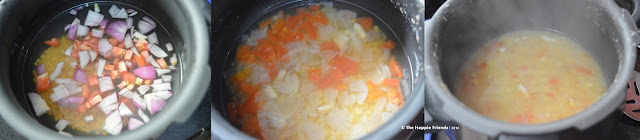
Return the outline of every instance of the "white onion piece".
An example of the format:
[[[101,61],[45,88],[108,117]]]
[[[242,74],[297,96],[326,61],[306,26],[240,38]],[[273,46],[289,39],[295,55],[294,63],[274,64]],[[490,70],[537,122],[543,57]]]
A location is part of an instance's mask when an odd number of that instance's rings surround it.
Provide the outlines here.
[[[154,57],[147,57],[145,60],[151,64],[153,66],[157,68],[160,68],[160,65],[152,58]]]
[[[127,15],[130,17],[137,15],[139,13],[136,11],[134,11],[130,13]]]
[[[147,93],[146,92],[150,90],[151,88],[151,86],[149,85],[142,85],[137,88],[139,94],[143,95]]]
[[[134,94],[132,101],[133,99],[133,102],[134,106],[140,109],[146,110],[146,104],[144,103],[144,99],[141,98],[140,95],[136,94],[135,96]]]
[[[113,93],[104,98],[103,99],[98,105],[106,115],[107,115],[113,111],[117,109],[118,109],[118,103],[117,105],[118,99],[117,94],[115,93]]]
[[[59,131],[65,130],[64,129],[69,123],[69,122],[63,119],[61,119],[56,123],[55,128]]]
[[[167,69],[154,69],[156,70],[156,74],[159,75],[163,75],[167,74],[171,72],[171,70]]]
[[[68,56],[71,56],[73,45],[71,45],[65,50],[64,54]]]
[[[130,130],[134,130],[138,128],[144,124],[143,122],[135,118],[131,118],[129,121],[128,128]]]
[[[87,116],[85,116],[84,120],[85,118],[85,122],[90,122],[94,120],[94,117],[91,115]]]
[[[318,125],[312,122],[312,121],[307,120],[303,122],[301,128],[302,132],[307,135],[307,138],[318,140],[324,140],[326,137],[326,132],[322,127],[321,125]]]
[[[131,37],[130,34],[126,34],[124,40],[124,44],[125,48],[126,48],[128,49],[133,47],[134,45]]]
[[[73,137],[73,135],[67,132],[62,131],[58,131],[58,134],[70,137]]]
[[[177,57],[175,53],[171,55],[173,56],[170,58],[170,62],[171,66],[173,66],[177,65]]]
[[[122,102],[119,106],[118,111],[120,112],[121,116],[133,116],[133,112],[123,103]]]
[[[161,79],[156,79],[154,80],[153,80],[152,84],[158,84],[163,83],[163,80]]]
[[[149,119],[147,115],[145,114],[144,113],[141,109],[138,109],[138,114],[141,119],[146,123],[150,120]]]
[[[79,55],[81,70],[83,68],[88,64],[91,59],[90,55],[89,55],[88,51],[81,51],[77,54]]]
[[[169,83],[161,83],[159,84],[153,84],[150,86],[154,89],[151,91],[158,91],[171,90],[171,84]]]
[[[62,85],[59,85],[53,88],[54,93],[50,95],[50,100],[51,98],[52,102],[57,102],[57,101],[70,95],[71,95],[67,88]]]
[[[70,12],[70,14],[75,16],[76,14],[77,16],[77,11],[74,9],[73,8]]]
[[[120,115],[119,111],[115,111],[109,115],[105,118],[105,122],[103,127],[102,129],[106,131],[108,133],[112,135],[117,135],[121,133],[123,125],[121,116]]]
[[[118,92],[118,95],[122,96],[126,96],[125,97],[130,95],[130,94],[126,92],[130,92],[128,88],[124,88],[122,89]],[[126,98],[132,98],[132,96],[128,97]],[[125,95],[126,94],[128,95]]]
[[[55,82],[58,84],[63,84],[71,82],[71,79],[67,78],[57,78],[59,79],[55,79]]]
[[[104,39],[100,39],[98,43],[98,50],[101,55],[105,57],[107,57],[111,56],[112,52],[112,50],[113,46],[107,41],[109,40],[102,38]]]
[[[141,33],[136,31],[136,32],[133,33],[133,37],[139,39],[147,39],[147,36]]]
[[[290,73],[285,76],[283,80],[275,80],[272,85],[275,90],[279,93],[289,94],[293,94],[297,92],[299,88],[300,83],[298,77],[294,74]],[[267,75],[268,77],[268,73],[263,75]]]
[[[151,44],[153,45],[150,45],[149,50],[153,55],[159,58],[164,58],[168,56],[168,54],[163,51],[160,47],[155,44]],[[151,37],[150,38],[151,40]]]
[[[104,34],[104,30],[99,29],[95,28],[93,30],[92,28],[91,34],[92,32],[92,36],[100,38],[102,38]]]
[[[112,17],[116,16],[118,14],[119,10],[120,9],[116,6],[114,5],[112,5],[109,10],[109,12],[111,16]]]
[[[114,88],[114,86],[112,80],[110,76],[105,76],[98,79],[99,84],[100,92],[105,92],[111,90],[115,89]]]
[[[145,34],[154,29],[155,27],[155,26],[148,22],[142,20],[138,22],[138,27],[139,31],[143,34]]]
[[[94,51],[89,51],[89,53],[91,60],[90,59],[91,62],[95,61],[95,60],[97,57],[97,53]]]
[[[350,94],[341,94],[339,98],[338,97],[338,102],[343,106],[348,106],[353,104],[354,102],[355,104],[355,96]]]
[[[83,37],[87,36],[89,32],[89,28],[86,26],[82,25],[78,25],[77,30],[77,31],[76,35],[82,37]]]
[[[61,74],[63,66],[64,66],[64,62],[59,62],[61,63],[56,64],[56,67],[53,72],[49,75],[49,79],[55,79]]]
[[[332,128],[333,128],[339,132],[348,132],[351,127],[352,119],[353,121],[353,116],[348,112],[341,109],[334,109],[330,111],[325,118],[324,118],[327,124]]]
[[[166,100],[167,99],[173,96],[172,95],[173,93],[171,91],[167,90],[163,91],[158,91],[154,93],[156,97],[158,97]]]
[[[263,94],[263,95],[267,95],[265,97],[268,99],[274,99],[278,97],[278,95],[276,91],[274,90],[272,86],[268,85],[263,85],[261,89],[261,90]]]
[[[356,33],[357,33],[358,37],[360,37],[360,39],[365,39],[367,34],[364,30],[362,26],[358,23],[354,23],[353,28]]]
[[[98,26],[102,21],[104,17],[104,15],[100,14],[100,13],[89,10],[87,16],[86,16],[84,25],[89,27]]]
[[[114,17],[112,14],[112,16],[113,18],[124,19],[128,18],[128,14],[127,14],[125,9],[123,8],[121,8]]]
[[[128,18],[124,21],[127,23],[127,28],[130,29],[133,25],[133,19],[132,18]]]
[[[261,83],[263,83],[271,81],[271,79],[269,75],[268,74],[268,70],[264,69],[266,68],[260,67],[259,66],[254,68],[253,69],[250,74],[248,79],[250,84],[255,85]]]
[[[158,43],[158,41],[157,34],[154,32],[148,35],[148,40],[149,44],[153,44]]]
[[[173,52],[173,47],[171,43],[166,43],[165,45],[167,49],[167,51],[171,52],[172,50]]]
[[[140,55],[137,50],[136,47],[133,47],[129,50],[132,50],[134,54],[136,54],[137,56],[141,56]]]
[[[166,82],[171,82],[172,76],[170,75],[161,75],[163,81]]]
[[[156,24],[154,20],[149,17],[145,16],[141,19],[144,21],[148,22],[149,23],[154,27],[156,27]]]
[[[358,104],[362,104],[366,98],[368,94],[368,88],[364,81],[360,80],[361,81],[356,81],[349,84],[349,89],[351,92],[355,92],[356,100],[356,101]]]
[[[28,93],[28,95],[29,98],[35,113],[37,117],[38,117],[47,113],[50,109],[46,103],[39,94],[32,92]]]
[[[97,69],[97,74],[98,76],[102,76],[104,74],[102,74],[104,70],[104,68],[106,64],[106,60],[101,58],[98,60]]]

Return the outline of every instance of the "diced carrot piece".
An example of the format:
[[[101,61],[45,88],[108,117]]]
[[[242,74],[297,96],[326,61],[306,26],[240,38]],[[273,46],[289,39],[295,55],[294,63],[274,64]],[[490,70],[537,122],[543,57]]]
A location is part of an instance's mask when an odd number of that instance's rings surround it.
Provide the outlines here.
[[[71,56],[72,57],[77,60],[79,59],[79,51],[76,49],[74,49],[73,51],[72,49]]]
[[[97,85],[98,84],[97,77],[96,75],[92,75],[94,76],[89,76],[88,79],[89,85],[94,86],[92,85]]]
[[[131,60],[131,59],[133,55],[133,51],[129,50],[127,50],[124,57],[125,60]]]
[[[82,87],[82,92],[83,98],[87,99],[89,96],[89,86],[85,84],[83,84]]]
[[[239,87],[242,92],[248,95],[252,95],[258,88],[257,86],[253,86],[247,83],[242,81],[242,82],[239,83]]]
[[[118,45],[118,40],[115,38],[112,38],[108,39],[108,41],[111,45],[116,46]]]
[[[44,42],[46,45],[47,45],[55,47],[59,46],[60,43],[58,39],[57,38],[53,38]]]
[[[321,7],[320,4],[314,4],[310,6],[309,9],[310,12],[315,12],[319,11]]]
[[[124,55],[125,51],[124,49],[117,47],[113,47],[112,50],[113,54],[111,55],[118,58]]]
[[[260,29],[264,29],[264,28],[268,27],[268,26],[272,21],[273,23],[273,19],[271,18],[267,18],[267,19],[260,23],[259,25]]]
[[[119,61],[118,64],[118,68],[119,70],[117,71],[122,72],[126,72],[127,71],[127,67],[125,63],[125,61]]]
[[[325,42],[327,43],[322,43],[320,47],[322,51],[323,50],[327,50],[332,51],[339,52],[340,50],[338,46],[335,42]]]
[[[340,70],[345,74],[355,74],[357,73],[359,64],[356,62],[346,57],[340,56],[335,56],[330,62],[330,64]]]
[[[390,90],[388,94],[389,98],[388,97],[389,102],[399,105],[402,105],[404,102],[403,95],[401,90],[399,86],[396,86],[394,89]]]
[[[300,32],[306,33],[309,37],[309,39],[314,40],[318,39],[317,38],[317,30],[313,25],[311,22],[303,22],[300,26]],[[322,22],[327,22],[325,21],[319,21]],[[320,15],[322,14],[317,14]]]
[[[400,67],[395,59],[392,59],[388,64],[388,66],[394,76],[401,78],[403,77],[403,73],[401,67]]]
[[[115,65],[110,64],[106,64],[104,68],[105,70],[109,70],[110,71],[115,69],[114,66]]]
[[[257,115],[251,115],[243,121],[242,130],[245,133],[249,135],[255,135],[259,134],[260,129],[260,125],[256,116]]]
[[[319,13],[315,14],[312,18],[312,21],[318,23],[325,25],[329,24],[328,23],[328,20],[326,16],[325,15],[321,13]]]
[[[124,80],[119,84],[118,83],[118,88],[121,89],[122,89],[128,85],[128,82]]]
[[[135,55],[132,57],[136,60],[134,61],[138,67],[142,67],[146,66],[146,62],[141,56]]]
[[[117,46],[119,48],[125,49],[125,47],[124,42],[120,42]]]
[[[369,80],[367,83],[366,83],[369,90],[369,94],[367,96],[366,100],[373,101],[374,101],[379,98],[383,96],[384,95],[384,91],[380,90],[373,82]]]
[[[288,51],[284,46],[285,45],[278,45],[274,47],[276,48],[275,49],[276,59],[281,62],[287,62],[289,61],[289,57],[285,55],[289,52]]]
[[[262,93],[260,92],[256,92],[252,94],[251,94],[240,107],[238,111],[240,117],[244,117],[248,115],[249,114],[256,114],[259,109],[261,108],[259,105],[259,103],[256,103],[256,98]]]
[[[151,85],[152,84],[152,80],[143,80],[143,84],[147,85]]]
[[[123,79],[122,80],[130,82],[135,82],[137,77],[134,74],[130,72],[121,72],[120,75],[121,75]]]
[[[557,78],[554,77],[550,79],[549,82],[552,86],[557,86],[559,82]]]
[[[344,77],[345,77],[341,70],[335,69],[333,69],[328,72],[328,76],[323,78],[318,82],[316,82],[316,85],[320,88],[327,88],[332,86],[333,85],[339,85]]]
[[[36,91],[45,91],[50,88],[50,81],[48,77],[48,74],[43,74],[39,76],[36,79]]]
[[[580,73],[587,75],[592,75],[592,71],[582,66],[578,66],[576,67],[576,71],[578,71]]]
[[[147,51],[149,50],[147,46],[148,44],[149,43],[145,40],[138,40],[135,45],[138,51]]]
[[[373,28],[373,22],[371,17],[359,17],[361,18],[357,18],[357,22],[362,26],[365,31],[368,31]]]
[[[111,73],[111,78],[113,79],[117,79],[118,77],[118,71],[114,70],[112,70]]]
[[[238,121],[237,108],[236,104],[234,103],[227,103],[226,108],[227,113],[229,116],[230,121],[235,123],[236,122]]]
[[[241,45],[243,46],[239,46],[236,54],[236,58],[237,58],[239,62],[247,64],[251,64],[255,62],[255,55],[254,57],[252,53],[251,55],[251,48],[247,45]]]
[[[321,69],[311,69],[310,71],[309,69],[308,80],[315,83],[319,81],[321,78]]]
[[[399,85],[400,81],[401,80],[395,79],[384,79],[382,85],[385,86],[391,87]]]
[[[264,44],[256,47],[252,50],[252,54],[258,58],[259,59],[266,62],[275,62],[276,58],[275,51],[272,45],[264,45]]]
[[[148,51],[144,51],[140,52],[140,54],[141,55],[143,59],[145,59],[150,56]]]
[[[166,59],[161,58],[157,58],[159,59],[156,59],[156,61],[160,66],[160,67],[164,69],[168,68],[168,66],[165,60]]]
[[[91,97],[90,100],[85,101],[79,106],[77,110],[79,113],[83,113],[84,112],[93,106],[98,103],[102,100],[102,98],[99,91],[98,92],[97,90],[92,93],[93,96],[89,96]]]
[[[393,49],[395,48],[395,44],[390,40],[387,41],[381,45],[382,48]]]

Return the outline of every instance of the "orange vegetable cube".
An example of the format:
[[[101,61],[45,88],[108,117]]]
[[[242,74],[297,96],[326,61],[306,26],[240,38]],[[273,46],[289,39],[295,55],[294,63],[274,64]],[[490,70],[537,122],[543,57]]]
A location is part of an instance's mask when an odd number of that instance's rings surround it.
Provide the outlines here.
[[[129,50],[127,50],[124,57],[125,60],[131,60],[133,53],[133,51]]]
[[[92,85],[97,85],[98,84],[97,77],[98,76],[92,75],[94,76],[89,76],[88,79],[89,85],[94,86]]]
[[[160,65],[160,67],[164,69],[168,68],[168,64],[166,62],[163,58],[160,58],[155,61]]]

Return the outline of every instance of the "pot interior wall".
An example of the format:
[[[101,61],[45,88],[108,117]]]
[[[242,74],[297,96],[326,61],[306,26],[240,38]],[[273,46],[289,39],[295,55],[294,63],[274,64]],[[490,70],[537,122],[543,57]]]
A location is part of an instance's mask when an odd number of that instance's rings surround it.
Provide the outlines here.
[[[435,44],[438,53],[440,69],[443,80],[451,91],[456,73],[464,62],[484,43],[505,33],[521,30],[532,29],[542,29],[555,31],[567,35],[575,40],[592,55],[600,65],[608,82],[612,83],[618,70],[619,59],[617,51],[621,51],[622,41],[618,29],[614,25],[611,17],[604,13],[603,9],[595,1],[571,0],[556,1],[552,0],[532,1],[524,0],[502,1],[480,0],[464,2],[451,3],[444,13],[443,22],[437,25],[433,33],[436,37]]]

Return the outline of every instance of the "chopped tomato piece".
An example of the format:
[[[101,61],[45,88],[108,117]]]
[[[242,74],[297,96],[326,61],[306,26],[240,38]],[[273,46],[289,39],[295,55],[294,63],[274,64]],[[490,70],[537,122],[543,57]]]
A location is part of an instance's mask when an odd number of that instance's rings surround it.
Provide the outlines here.
[[[127,60],[131,60],[131,59],[133,55],[133,51],[129,50],[128,49],[125,53],[124,59]]]
[[[57,38],[53,38],[44,42],[46,45],[47,45],[55,47],[59,46],[60,44],[59,40]]]
[[[321,78],[321,69],[312,69],[308,71],[310,72],[309,73],[308,80],[315,83],[316,82],[318,82]]]
[[[43,74],[39,76],[37,76],[36,81],[36,91],[45,91],[50,88],[50,81],[48,77],[48,73],[44,73],[46,74]]]
[[[94,76],[89,76],[88,79],[89,85],[94,86],[92,85],[97,85],[98,84],[97,77],[96,75],[92,75]]]
[[[89,86],[85,84],[83,84],[82,87],[82,93],[84,99],[85,97],[85,99],[89,97]]]
[[[381,45],[382,48],[393,49],[395,48],[395,44],[390,40],[387,41]]]
[[[106,64],[104,68],[106,70],[114,70],[114,68],[115,70],[114,65],[110,64]]]
[[[121,71],[120,76],[121,74],[123,79],[122,80],[130,82],[135,82],[136,78],[136,77],[133,73],[127,72],[122,72]]]
[[[403,77],[403,73],[401,67],[400,67],[395,59],[392,59],[388,64],[388,66],[394,76],[401,78]]]
[[[95,90],[94,91],[91,95],[93,95],[89,97],[91,97],[89,100],[85,101],[79,106],[77,110],[79,113],[83,113],[84,112],[93,106],[98,103],[102,100],[102,98],[99,91]]]
[[[116,46],[118,45],[118,40],[115,38],[112,38],[108,39],[108,41],[111,45]]]
[[[357,18],[357,22],[362,26],[365,31],[368,31],[373,28],[373,21],[371,17],[359,17],[361,18]]]

